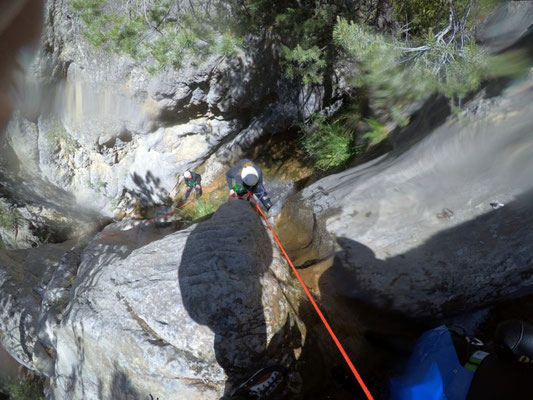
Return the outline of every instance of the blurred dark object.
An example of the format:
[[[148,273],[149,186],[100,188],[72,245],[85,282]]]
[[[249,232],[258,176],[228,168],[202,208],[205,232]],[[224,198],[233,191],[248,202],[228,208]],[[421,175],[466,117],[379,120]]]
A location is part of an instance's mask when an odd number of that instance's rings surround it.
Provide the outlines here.
[[[398,356],[402,356],[407,357],[411,354],[416,344],[418,336],[415,337],[403,335],[394,335],[378,332],[366,332],[365,337],[371,344],[377,347],[384,349]]]
[[[245,400],[249,399],[264,400],[273,398],[279,386],[284,379],[286,374],[286,369],[280,365],[274,365],[260,369],[247,380],[238,387],[231,395],[231,399],[238,400]]]
[[[520,320],[510,320],[501,323],[497,326],[494,339],[496,350],[500,357],[509,358],[518,361],[533,362],[533,327],[532,325]]]
[[[533,391],[533,364],[529,363],[524,363],[506,360],[491,354],[485,358],[477,370],[469,390],[466,400],[510,400],[531,399]]]
[[[498,324],[494,337],[494,346],[497,354],[491,354],[484,359],[477,370],[468,393],[466,400],[485,400],[530,399],[533,392],[533,325],[520,320],[508,320]]]
[[[17,57],[18,53],[23,47],[32,45],[37,43],[41,31],[43,19],[43,4],[42,0],[5,0],[0,3],[0,131],[4,128],[12,113],[12,104],[11,97],[13,89],[13,73],[17,64]]]

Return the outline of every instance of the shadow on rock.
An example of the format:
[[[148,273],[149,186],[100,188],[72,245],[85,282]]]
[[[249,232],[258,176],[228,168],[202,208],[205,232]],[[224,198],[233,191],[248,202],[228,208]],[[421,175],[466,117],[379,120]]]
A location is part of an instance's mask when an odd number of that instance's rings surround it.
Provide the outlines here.
[[[386,310],[397,312],[428,321],[438,321],[445,317],[479,308],[506,299],[531,293],[533,289],[533,232],[530,228],[533,223],[533,191],[530,190],[504,206],[490,211],[472,220],[442,231],[429,239],[424,244],[409,251],[383,260],[375,258],[373,251],[363,244],[347,238],[337,238],[342,250],[336,253],[334,266],[321,278],[336,286],[343,296]]]
[[[208,326],[215,333],[214,350],[217,362],[224,370],[228,378],[226,383],[225,396],[231,393],[232,388],[259,368],[264,366],[264,358],[267,347],[267,331],[262,301],[261,277],[268,269],[272,261],[272,251],[270,239],[260,219],[246,201],[236,200],[221,206],[224,212],[219,211],[208,221],[198,225],[187,239],[178,275],[183,303],[191,318],[199,324]]]
[[[133,188],[129,188],[129,193],[132,199],[139,200],[143,205],[150,204],[158,204],[170,201],[169,193],[163,186],[160,178],[155,176],[149,169],[146,173],[144,178],[133,172],[129,178],[131,180]]]
[[[102,382],[99,382],[98,389],[99,398],[103,400],[146,400],[150,398],[145,395],[141,395],[135,388],[131,380],[125,371],[119,367],[118,363],[115,362],[113,366],[113,370],[106,396],[105,393]]]
[[[147,400],[149,396],[141,393],[136,389],[126,370],[120,367],[116,360],[110,369],[110,376],[105,383],[100,379],[96,382],[97,388],[98,398],[104,400]],[[85,354],[84,331],[83,324],[80,324],[79,331],[75,331],[76,341],[76,354],[78,361],[76,368],[73,365],[71,373],[67,376],[62,376],[55,379],[63,380],[62,384],[70,388],[69,393],[76,393],[80,391],[84,397],[89,395],[84,388],[84,380],[89,381],[87,374],[83,367],[86,355]]]
[[[355,358],[356,364],[376,398],[386,398],[387,378],[397,366],[397,360],[390,352],[390,348],[372,340],[384,337],[416,337],[423,331],[456,315],[473,311],[508,299],[533,293],[533,232],[530,228],[533,223],[533,191],[529,191],[502,207],[488,212],[472,220],[447,229],[433,236],[422,245],[404,253],[383,260],[376,258],[374,252],[362,243],[343,237],[336,239],[340,249],[335,255],[333,265],[320,277],[319,286],[323,310],[349,354]],[[342,368],[341,374],[351,379],[349,370]],[[343,362],[339,358],[338,365],[343,366]]]

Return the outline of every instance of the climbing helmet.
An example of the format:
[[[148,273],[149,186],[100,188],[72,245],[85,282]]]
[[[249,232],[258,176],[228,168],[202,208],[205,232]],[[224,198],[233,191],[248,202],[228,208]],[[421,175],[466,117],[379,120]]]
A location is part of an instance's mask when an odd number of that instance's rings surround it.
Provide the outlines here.
[[[243,168],[241,172],[241,177],[244,183],[249,187],[254,186],[258,183],[259,178],[257,170],[254,167],[248,166],[244,168]]]

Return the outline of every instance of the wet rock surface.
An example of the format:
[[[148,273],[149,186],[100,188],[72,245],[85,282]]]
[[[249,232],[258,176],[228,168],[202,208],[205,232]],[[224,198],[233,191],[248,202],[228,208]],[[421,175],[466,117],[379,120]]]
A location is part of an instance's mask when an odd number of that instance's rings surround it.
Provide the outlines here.
[[[311,265],[332,255],[334,251],[334,243],[328,234],[322,221],[319,221],[316,215],[311,208],[306,206],[292,198],[286,204],[279,215],[275,216],[275,228],[282,243],[289,256],[296,267],[303,267]]]

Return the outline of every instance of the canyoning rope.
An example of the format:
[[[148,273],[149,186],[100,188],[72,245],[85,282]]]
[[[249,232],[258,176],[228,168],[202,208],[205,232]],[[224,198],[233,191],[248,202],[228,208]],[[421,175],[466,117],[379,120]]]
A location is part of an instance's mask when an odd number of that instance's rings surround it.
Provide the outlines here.
[[[273,236],[282,252],[296,276],[313,306],[326,328],[343,357],[351,370],[366,396],[368,400],[372,400],[374,399],[369,390],[363,381],[360,375],[355,367],[332,329],[306,286],[297,270],[290,259],[274,231],[253,195],[247,192],[247,196],[237,197],[242,198],[251,197],[254,201],[256,208],[265,221]]]

